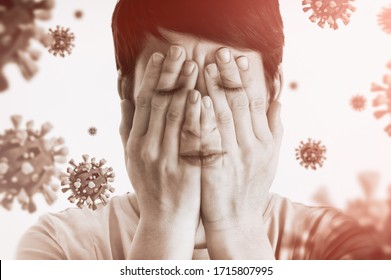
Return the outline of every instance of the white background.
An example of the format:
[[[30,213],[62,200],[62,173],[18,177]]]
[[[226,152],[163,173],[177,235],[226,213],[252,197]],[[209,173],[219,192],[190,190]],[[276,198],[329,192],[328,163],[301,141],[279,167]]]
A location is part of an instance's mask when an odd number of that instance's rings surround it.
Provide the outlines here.
[[[286,44],[284,56],[285,87],[282,100],[282,114],[285,130],[278,172],[271,190],[294,200],[308,204],[313,204],[312,196],[320,186],[326,186],[335,206],[343,208],[347,201],[363,195],[356,176],[359,171],[374,170],[382,175],[377,194],[378,198],[385,197],[387,186],[391,184],[391,138],[382,130],[391,120],[390,114],[380,121],[373,117],[373,108],[369,105],[365,111],[360,113],[353,111],[348,103],[354,94],[364,94],[370,102],[376,94],[369,91],[372,82],[381,83],[383,75],[387,72],[386,65],[391,59],[391,36],[383,32],[377,24],[377,15],[384,6],[391,6],[391,0],[363,1],[354,1],[357,11],[353,14],[351,23],[346,27],[340,22],[340,29],[335,31],[328,28],[322,29],[308,20],[310,13],[303,13],[300,0],[281,0],[281,7],[285,26]],[[47,28],[59,25],[71,28],[76,37],[76,46],[71,56],[64,58],[53,56],[37,44],[43,55],[38,63],[40,71],[31,82],[25,82],[15,65],[7,65],[5,71],[10,83],[9,91],[0,94],[0,132],[11,126],[10,115],[23,114],[24,121],[33,119],[37,126],[49,120],[55,127],[49,136],[63,136],[70,151],[69,157],[81,162],[81,154],[87,154],[108,160],[107,166],[112,166],[118,176],[114,184],[116,196],[132,190],[124,167],[122,150],[118,129],[120,118],[119,98],[117,94],[113,44],[111,33],[111,17],[116,0],[58,0],[51,21],[37,21],[38,26]],[[0,208],[0,259],[12,259],[18,241],[25,230],[37,221],[38,217],[47,212],[56,212],[72,206],[67,200],[68,194],[58,193],[59,198],[50,208],[39,193],[34,198],[38,205],[38,211],[32,214],[22,211],[16,201],[11,212]],[[327,159],[323,168],[315,171],[305,169],[295,160],[295,149],[301,141],[310,137],[322,141],[327,147]],[[90,126],[96,126],[99,131],[94,138],[86,132]],[[85,13],[81,20],[74,18],[74,12],[79,9]],[[291,81],[297,81],[300,87],[293,92],[289,87]],[[68,165],[62,165],[64,171]]]

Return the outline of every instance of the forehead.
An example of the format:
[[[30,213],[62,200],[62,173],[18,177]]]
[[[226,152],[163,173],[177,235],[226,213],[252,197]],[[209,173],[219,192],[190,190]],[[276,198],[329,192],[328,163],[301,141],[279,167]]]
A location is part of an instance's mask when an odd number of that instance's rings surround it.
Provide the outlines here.
[[[170,30],[163,29],[159,29],[159,33],[162,35],[163,39],[156,37],[152,35],[148,35],[144,48],[139,58],[144,61],[149,59],[152,54],[153,53],[158,51],[166,54],[170,45],[179,45],[183,46],[186,52],[187,59],[195,60],[199,65],[204,63],[204,65],[215,62],[215,52],[222,47],[226,47],[230,49],[234,57],[247,56],[250,60],[254,61],[262,62],[262,58],[261,54],[255,51],[226,45],[225,44],[209,40],[185,33],[181,33]]]

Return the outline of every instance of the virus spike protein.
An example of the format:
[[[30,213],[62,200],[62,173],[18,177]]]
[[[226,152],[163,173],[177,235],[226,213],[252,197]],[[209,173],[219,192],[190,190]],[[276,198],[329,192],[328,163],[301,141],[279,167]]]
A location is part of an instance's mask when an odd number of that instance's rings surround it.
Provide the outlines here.
[[[97,209],[96,201],[100,200],[103,205],[106,205],[110,196],[115,190],[109,183],[114,181],[115,174],[112,168],[102,168],[106,162],[104,158],[97,163],[95,158],[93,158],[89,161],[89,155],[83,155],[83,161],[78,164],[72,159],[68,163],[72,166],[67,168],[67,174],[62,175],[61,186],[69,185],[69,187],[62,188],[62,192],[66,192],[70,190],[72,193],[67,199],[72,203],[78,202],[76,204],[80,209],[86,204],[90,209],[95,210]]]
[[[334,29],[334,30],[338,29],[337,19],[341,19],[346,26],[350,21],[351,13],[357,9],[349,2],[353,2],[355,0],[303,0],[302,3],[304,12],[312,10],[313,14],[308,18],[313,22],[318,21],[318,25],[322,28],[324,28],[325,24],[328,23],[329,27]]]
[[[379,13],[378,18],[378,23],[384,32],[391,35],[391,6],[385,8]]]
[[[3,73],[4,66],[9,63],[16,63],[25,79],[29,80],[35,75],[38,70],[35,61],[39,59],[39,52],[30,47],[30,42],[33,38],[40,42],[43,46],[47,47],[50,43],[50,37],[46,34],[44,30],[38,27],[35,22],[36,19],[47,20],[51,18],[51,11],[54,6],[54,0],[10,0],[0,4],[0,93],[8,89],[8,82]]]
[[[42,193],[47,203],[50,205],[55,201],[56,197],[55,192],[59,187],[51,182],[52,176],[59,177],[60,171],[55,168],[56,163],[62,163],[66,162],[67,148],[63,146],[64,142],[62,138],[45,139],[45,137],[53,127],[48,123],[42,125],[41,129],[36,132],[33,128],[33,122],[31,121],[26,124],[27,129],[21,129],[20,126],[22,119],[20,116],[12,116],[11,118],[14,128],[6,130],[4,134],[0,134],[0,193],[4,193],[0,204],[9,211],[15,198],[17,198],[23,209],[31,213],[36,210],[36,206],[32,199],[35,193]]]
[[[307,170],[309,166],[311,169],[316,170],[317,166],[322,167],[325,159],[326,147],[320,143],[322,142],[320,141],[316,141],[309,138],[307,144],[302,141],[300,142],[300,146],[295,150],[296,152],[296,159],[299,160],[300,164],[306,168]]]
[[[391,116],[391,74],[388,74],[384,75],[383,79],[384,87],[383,85],[379,85],[375,83],[372,84],[371,89],[372,92],[385,92],[382,94],[377,95],[373,101],[372,106],[377,107],[383,106],[385,108],[375,111],[374,114],[375,118],[379,119],[383,117],[388,114],[390,114]],[[390,124],[385,127],[385,131],[391,138],[391,121]],[[391,61],[390,61],[387,66],[391,71]]]

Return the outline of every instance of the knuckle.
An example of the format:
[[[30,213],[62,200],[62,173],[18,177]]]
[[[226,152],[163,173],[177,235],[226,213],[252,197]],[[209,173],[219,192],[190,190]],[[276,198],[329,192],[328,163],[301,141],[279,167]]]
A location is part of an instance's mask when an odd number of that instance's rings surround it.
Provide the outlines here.
[[[232,100],[231,104],[234,109],[241,110],[241,111],[244,110],[248,109],[249,103],[247,96],[244,94],[240,94],[236,96],[232,99]]]
[[[166,98],[164,96],[154,95],[152,98],[151,103],[151,107],[154,109],[161,110],[165,108],[166,106]]]
[[[165,176],[169,176],[175,174],[175,168],[173,164],[171,164],[169,160],[165,159],[161,159],[158,163],[158,167],[157,168],[160,174],[164,174]]]
[[[176,110],[170,109],[167,113],[166,117],[167,121],[173,122],[175,123],[180,121],[181,120],[181,116],[182,116],[181,112],[180,112]]]
[[[143,94],[141,92],[139,96],[137,96],[136,101],[136,108],[139,109],[147,109],[149,108],[149,104],[147,98],[141,95]]]
[[[190,126],[183,127],[181,131],[181,139],[183,140],[187,140],[192,139],[196,137],[196,138],[200,138],[200,135],[195,132],[196,130],[195,126],[188,125]]]
[[[185,123],[191,123],[196,120],[196,116],[194,111],[190,110],[187,110],[185,113]]]
[[[141,158],[145,163],[150,164],[154,163],[156,162],[158,158],[157,153],[154,152],[153,149],[149,149],[143,148],[141,151]]]
[[[250,103],[250,108],[252,112],[260,112],[265,111],[266,105],[265,99],[258,97],[253,99],[252,99]]]
[[[227,111],[222,111],[224,112],[218,112],[216,116],[217,122],[223,125],[230,125],[233,121],[232,113]]]

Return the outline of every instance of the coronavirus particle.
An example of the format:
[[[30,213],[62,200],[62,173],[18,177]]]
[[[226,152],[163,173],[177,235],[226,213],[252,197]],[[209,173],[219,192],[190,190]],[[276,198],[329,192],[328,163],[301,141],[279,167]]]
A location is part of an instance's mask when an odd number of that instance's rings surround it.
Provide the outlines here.
[[[299,160],[300,164],[306,168],[308,169],[309,167],[314,170],[316,170],[317,166],[322,167],[325,159],[327,158],[325,157],[326,151],[326,147],[320,143],[322,142],[320,141],[316,141],[309,138],[307,142],[306,143],[302,141],[300,142],[300,146],[295,150],[296,152],[296,159]]]
[[[52,39],[52,43],[49,49],[49,52],[55,56],[60,55],[58,56],[65,57],[66,52],[69,56],[72,52],[72,48],[76,45],[73,44],[75,39],[74,33],[70,32],[70,28],[59,27],[61,26],[56,26],[56,29],[49,28],[49,34]]]
[[[83,17],[83,11],[79,10],[76,10],[74,14],[75,18],[80,19]]]
[[[64,173],[62,176],[61,183],[62,186],[69,185],[69,187],[62,188],[62,192],[66,192],[70,190],[72,193],[67,199],[72,203],[78,202],[76,204],[80,209],[86,204],[91,210],[96,210],[97,206],[96,202],[99,201],[104,205],[106,205],[110,196],[115,190],[109,183],[114,181],[115,174],[112,168],[105,168],[103,167],[107,160],[101,159],[98,163],[94,157],[89,161],[89,155],[83,155],[83,162],[76,164],[73,159],[69,161],[70,166],[67,170],[68,174]]]
[[[91,127],[88,129],[88,133],[92,136],[95,136],[97,133],[97,128],[95,127]]]
[[[8,89],[8,82],[4,74],[4,68],[6,64],[13,63],[17,65],[25,79],[29,80],[35,75],[38,70],[36,62],[39,58],[40,52],[30,46],[31,41],[36,40],[46,47],[50,45],[51,39],[42,28],[37,26],[36,19],[43,20],[48,20],[51,16],[51,11],[54,6],[54,0],[1,0],[0,3],[0,93]]]
[[[364,110],[366,106],[366,98],[362,95],[356,95],[352,97],[350,101],[350,104],[353,109],[354,110],[359,112]]]
[[[383,31],[389,34],[391,34],[391,6],[390,6],[386,8],[385,8],[379,13],[378,18],[378,23],[380,27],[381,27]]]
[[[346,26],[350,21],[350,17],[352,12],[353,12],[357,9],[350,3],[355,0],[303,0],[302,3],[304,12],[312,10],[312,15],[308,18],[313,22],[318,22],[318,25],[322,28],[324,28],[325,24],[328,23],[329,27],[334,29],[334,30],[338,29],[337,19],[341,19]]]
[[[47,203],[50,205],[56,200],[56,192],[59,186],[53,182],[52,177],[60,178],[61,170],[56,167],[56,163],[65,163],[68,151],[64,145],[64,140],[61,138],[46,139],[45,136],[49,133],[52,128],[50,123],[43,124],[40,130],[34,130],[34,123],[31,121],[27,122],[25,130],[20,128],[22,119],[20,115],[10,117],[15,128],[6,130],[4,134],[0,134],[0,192],[2,195],[1,205],[6,209],[10,210],[15,197],[19,201],[23,209],[31,213],[36,210],[36,205],[31,198],[37,193],[42,193]]]
[[[289,85],[290,89],[294,91],[297,90],[298,86],[298,83],[294,81],[290,82]]]
[[[391,74],[387,74],[383,76],[383,84],[385,85],[381,85],[374,83],[372,83],[371,90],[373,92],[383,92],[382,94],[378,94],[374,100],[373,101],[373,106],[376,107],[383,107],[383,109],[378,110],[374,112],[374,114],[375,118],[379,119],[383,117],[388,114],[390,114],[391,116]],[[391,121],[390,124],[386,126],[384,130],[385,130],[387,134],[391,137]],[[389,62],[387,66],[387,68],[391,70],[391,62]]]

